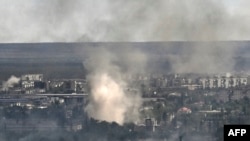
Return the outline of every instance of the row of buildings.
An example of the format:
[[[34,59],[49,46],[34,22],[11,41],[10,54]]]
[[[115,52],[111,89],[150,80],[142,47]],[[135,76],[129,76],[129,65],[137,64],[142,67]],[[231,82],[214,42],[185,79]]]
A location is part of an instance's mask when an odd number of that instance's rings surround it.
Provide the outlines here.
[[[200,79],[202,86],[202,88],[231,88],[245,86],[249,83],[249,78],[247,77],[236,77],[233,76],[229,77],[220,77],[204,78]]]
[[[188,90],[202,89],[206,89],[225,88],[223,89],[232,88],[243,87],[250,84],[250,77],[246,75],[221,75],[207,76],[203,75],[191,76],[183,74],[181,75],[172,75],[162,76],[154,78],[148,79],[141,79],[140,81],[145,84],[149,83],[146,81],[150,81],[150,85],[154,87],[163,88],[173,88],[184,87],[190,89]]]
[[[234,88],[238,88],[246,86],[250,84],[250,77],[246,75],[220,75],[208,76],[210,77],[200,75],[194,76],[187,75],[183,74],[182,75],[176,74],[172,74],[174,75],[169,75],[153,77],[149,77],[143,76],[137,78],[133,76],[134,81],[138,84],[143,85],[148,88],[186,88],[190,90],[201,89],[215,89],[219,88],[223,89]],[[84,93],[88,91],[88,87],[86,79],[51,79],[49,80],[44,78],[43,74],[24,74],[20,78],[16,78],[16,81],[12,82],[8,80],[4,82],[1,89],[3,93],[22,93],[26,94],[45,93]],[[15,83],[11,84],[6,85],[6,83]]]
[[[87,83],[85,79],[57,79],[45,80],[43,74],[26,74],[24,75],[23,75],[19,78],[15,78],[15,81],[10,80],[4,81],[1,87],[1,93],[21,94],[29,94],[48,93],[85,93],[87,88]]]

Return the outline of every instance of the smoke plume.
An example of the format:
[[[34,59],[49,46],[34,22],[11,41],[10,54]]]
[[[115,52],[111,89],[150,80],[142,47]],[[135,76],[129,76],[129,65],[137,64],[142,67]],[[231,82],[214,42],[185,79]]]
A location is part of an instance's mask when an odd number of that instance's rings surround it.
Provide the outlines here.
[[[20,80],[21,79],[15,76],[13,74],[7,81],[3,83],[3,90],[5,91],[14,86],[14,85],[19,83]]]
[[[116,49],[111,51],[110,49],[105,48],[98,48],[93,50],[89,59],[84,63],[85,67],[89,70],[89,74],[87,78],[90,83],[91,94],[89,103],[85,109],[89,116],[99,120],[102,120],[110,122],[116,122],[121,125],[126,122],[130,122],[138,120],[138,110],[140,106],[141,102],[140,91],[130,91],[128,90],[131,85],[133,85],[129,79],[124,79],[127,77],[122,74],[128,74],[132,75],[143,71],[138,68],[133,70],[135,64],[129,61],[129,59],[125,60],[121,59],[125,56],[130,55],[132,50]],[[138,54],[134,60],[136,64],[142,64],[142,68],[146,60],[141,56],[139,51],[134,51],[130,57],[133,57],[133,55]]]

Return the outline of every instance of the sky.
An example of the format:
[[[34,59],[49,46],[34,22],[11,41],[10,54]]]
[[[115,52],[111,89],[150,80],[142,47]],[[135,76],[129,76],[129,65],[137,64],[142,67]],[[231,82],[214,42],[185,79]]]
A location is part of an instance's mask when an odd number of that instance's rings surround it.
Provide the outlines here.
[[[27,0],[23,1],[11,0],[0,0],[0,43],[47,42],[95,42],[102,41],[106,42],[129,41],[137,41],[141,42],[148,41],[198,41],[203,40],[207,41],[214,40],[250,40],[250,20],[247,18],[250,17],[249,2],[246,0],[223,0],[219,1],[215,0],[157,0],[145,0],[141,1],[127,0],[62,0]]]

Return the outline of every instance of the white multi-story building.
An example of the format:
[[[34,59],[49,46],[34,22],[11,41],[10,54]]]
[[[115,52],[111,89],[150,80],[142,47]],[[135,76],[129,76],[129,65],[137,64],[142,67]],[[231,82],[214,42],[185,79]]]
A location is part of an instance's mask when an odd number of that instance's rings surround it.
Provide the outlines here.
[[[203,89],[208,88],[212,89],[215,88],[228,88],[244,86],[248,84],[249,82],[248,83],[248,78],[246,77],[241,76],[237,77],[238,76],[233,76],[227,77],[223,76],[223,77],[204,78],[201,78],[200,81],[202,85],[202,87]]]

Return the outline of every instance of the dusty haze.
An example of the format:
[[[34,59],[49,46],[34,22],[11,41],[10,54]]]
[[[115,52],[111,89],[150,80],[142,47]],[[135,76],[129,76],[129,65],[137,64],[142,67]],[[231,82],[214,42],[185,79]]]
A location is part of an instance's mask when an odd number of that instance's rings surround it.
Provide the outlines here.
[[[194,41],[203,40],[207,41],[216,40],[248,40],[250,36],[249,3],[247,0],[234,1],[232,0],[224,0],[220,1],[212,0],[177,0],[160,0],[156,1],[152,0],[137,1],[131,0],[75,0],[71,1],[65,0],[30,0],[26,1],[6,0],[1,0],[0,3],[0,42],[55,42],[96,41],[188,41],[192,40]]]
[[[139,119],[138,109],[139,109],[142,101],[140,92],[138,87],[138,91],[132,92],[128,91],[128,85],[131,85],[130,81],[125,78],[126,74],[130,74],[143,73],[144,69],[144,65],[142,65],[146,63],[146,58],[139,51],[133,50],[128,49],[128,48],[117,51],[99,47],[92,50],[88,55],[90,55],[88,60],[84,62],[84,66],[85,66],[89,73],[87,78],[90,83],[91,94],[89,103],[85,109],[89,116],[99,120],[102,120],[110,122],[116,122],[121,125],[127,122],[134,122]],[[127,57],[130,58],[132,57],[134,59],[127,59]],[[136,64],[140,64],[137,68]]]

